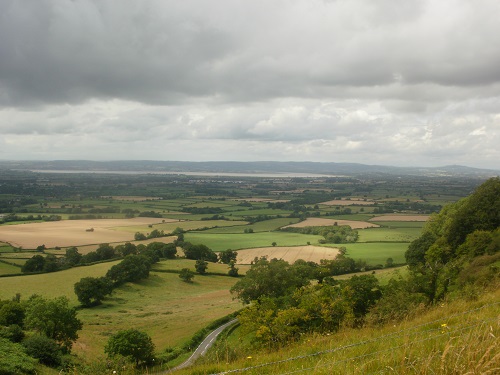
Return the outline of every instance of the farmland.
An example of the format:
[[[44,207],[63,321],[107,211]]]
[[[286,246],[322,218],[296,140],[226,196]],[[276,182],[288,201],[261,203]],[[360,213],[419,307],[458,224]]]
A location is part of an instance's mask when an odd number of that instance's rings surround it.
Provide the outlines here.
[[[184,242],[196,245],[205,245],[216,253],[230,249],[238,252],[236,262],[240,275],[244,275],[253,259],[265,256],[293,263],[298,259],[318,263],[323,259],[333,260],[342,246],[346,256],[383,269],[389,257],[398,265],[405,264],[405,252],[410,242],[419,236],[429,215],[440,210],[443,204],[455,201],[467,194],[479,181],[434,180],[425,178],[417,182],[412,178],[377,180],[349,177],[313,178],[169,176],[46,174],[12,172],[7,175],[0,186],[0,275],[0,299],[10,299],[19,292],[24,299],[35,293],[48,298],[67,295],[72,306],[79,306],[73,287],[82,277],[102,277],[119,259],[47,273],[21,275],[21,266],[34,256],[54,256],[63,262],[67,248],[75,246],[82,256],[94,252],[102,243],[117,246],[131,243],[136,246],[157,242],[171,243],[182,236]],[[183,259],[184,252],[178,246],[176,259],[162,260],[154,266],[148,278],[136,283],[127,283],[119,287],[98,306],[77,311],[84,326],[74,347],[75,353],[87,360],[101,356],[108,336],[119,330],[134,327],[149,333],[159,351],[184,345],[195,332],[213,321],[239,309],[242,305],[231,297],[229,290],[238,279],[227,276],[228,265],[209,263],[207,276],[196,275],[193,283],[185,283],[177,276],[183,268],[195,269],[195,260]],[[340,227],[345,225],[357,230],[358,237],[355,242],[327,243],[323,235],[288,232],[280,229],[287,227]],[[144,234],[144,238],[136,239],[136,233]],[[388,269],[377,273],[386,274],[392,271]],[[158,237],[147,237],[156,231]]]

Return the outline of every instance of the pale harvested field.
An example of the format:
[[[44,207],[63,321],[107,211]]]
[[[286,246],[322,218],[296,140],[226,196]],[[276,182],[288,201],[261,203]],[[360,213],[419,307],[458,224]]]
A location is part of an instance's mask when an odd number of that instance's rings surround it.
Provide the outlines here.
[[[320,203],[320,204],[330,206],[340,206],[359,205],[372,205],[376,202],[372,201],[368,201],[352,199],[350,200],[333,200]]]
[[[253,261],[255,257],[259,258],[263,256],[267,256],[269,260],[275,258],[282,259],[293,264],[296,260],[301,259],[314,262],[319,263],[321,259],[335,259],[338,253],[338,248],[324,247],[308,245],[309,246],[278,247],[270,247],[258,248],[243,250],[238,250],[237,264],[249,264]]]
[[[307,218],[306,220],[301,222],[285,226],[284,228],[291,227],[295,227],[300,228],[304,227],[321,226],[333,226],[336,222],[338,226],[348,225],[353,229],[364,229],[374,227],[378,227],[378,225],[372,223],[360,221],[346,220],[333,219],[319,218]]]
[[[429,219],[429,215],[380,215],[382,216],[378,216],[368,219],[371,221],[417,221],[424,222],[428,220]]]
[[[0,227],[0,241],[9,243],[17,247],[21,247],[25,249],[33,249],[42,244],[49,248],[58,246],[63,247],[107,243],[125,242],[134,240],[134,233],[115,229],[117,227],[123,227],[132,226],[137,227],[160,223],[164,220],[167,221],[178,221],[173,219],[151,218],[144,218],[121,219],[77,220],[68,220],[53,222],[33,223],[3,226]],[[94,232],[87,232],[86,229],[94,228]]]

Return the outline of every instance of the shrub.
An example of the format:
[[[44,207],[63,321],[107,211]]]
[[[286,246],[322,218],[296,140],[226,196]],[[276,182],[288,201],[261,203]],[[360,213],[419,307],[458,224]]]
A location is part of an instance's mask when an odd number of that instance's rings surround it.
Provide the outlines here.
[[[38,359],[41,363],[51,367],[57,367],[61,362],[61,351],[59,345],[53,340],[44,335],[38,335],[38,334],[30,337],[23,341],[23,345],[26,349],[26,353],[32,357]]]

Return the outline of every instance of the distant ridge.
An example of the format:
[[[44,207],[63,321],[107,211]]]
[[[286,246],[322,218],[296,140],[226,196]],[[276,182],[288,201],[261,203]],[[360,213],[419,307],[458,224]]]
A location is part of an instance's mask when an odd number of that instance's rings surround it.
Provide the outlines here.
[[[186,172],[235,173],[309,173],[329,175],[344,175],[349,176],[383,174],[394,175],[439,176],[491,177],[500,175],[500,171],[496,170],[473,168],[464,166],[454,165],[439,167],[401,167],[374,165],[368,165],[356,163],[312,162],[283,162],[271,161],[249,162],[223,161],[192,162],[184,161],[125,160],[121,161],[59,160],[51,161],[0,161],[0,169],[39,171],[77,171],[114,172],[139,171],[152,173],[169,172]]]

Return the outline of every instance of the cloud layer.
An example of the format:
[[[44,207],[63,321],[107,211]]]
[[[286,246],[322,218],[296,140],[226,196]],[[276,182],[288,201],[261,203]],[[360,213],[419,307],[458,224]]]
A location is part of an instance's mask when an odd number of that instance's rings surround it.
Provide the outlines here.
[[[496,40],[500,32],[500,2],[492,0],[394,1],[351,0],[199,1],[41,0],[29,3],[10,0],[0,2],[0,154],[0,159],[107,159],[212,160],[294,160],[358,162],[370,164],[411,165],[427,166],[457,164],[500,169],[500,49]]]

